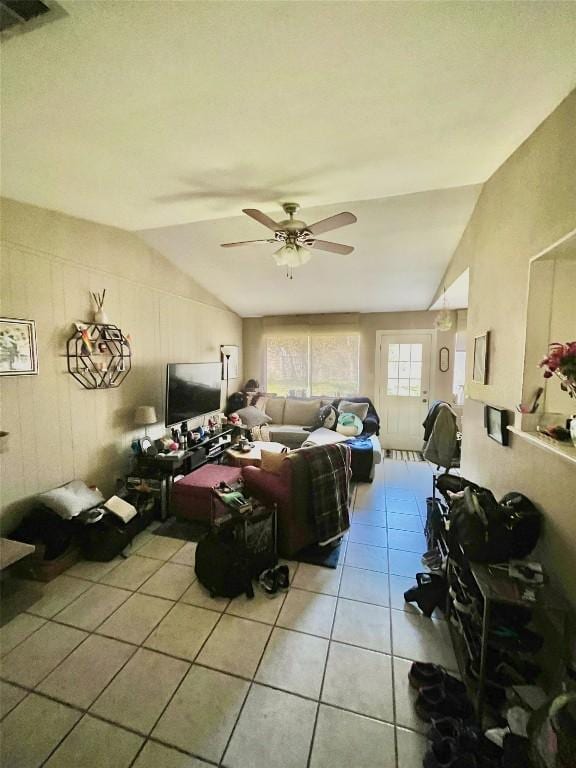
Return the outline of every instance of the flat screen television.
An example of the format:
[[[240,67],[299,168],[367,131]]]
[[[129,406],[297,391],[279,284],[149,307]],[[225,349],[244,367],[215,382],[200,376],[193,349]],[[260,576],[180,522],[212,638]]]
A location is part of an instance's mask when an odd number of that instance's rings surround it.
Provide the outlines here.
[[[221,406],[221,363],[180,363],[167,365],[165,423],[167,427],[173,425],[220,410]]]

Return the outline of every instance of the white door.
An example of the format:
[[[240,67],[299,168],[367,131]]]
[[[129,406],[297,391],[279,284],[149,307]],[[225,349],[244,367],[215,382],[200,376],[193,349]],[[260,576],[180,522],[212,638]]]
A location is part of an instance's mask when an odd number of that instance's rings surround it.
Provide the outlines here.
[[[421,450],[423,442],[423,430],[422,423],[427,413],[429,405],[430,377],[430,359],[432,340],[432,333],[419,333],[377,332],[377,351],[376,390],[378,394],[380,424],[380,441],[383,448],[389,448],[411,450]]]

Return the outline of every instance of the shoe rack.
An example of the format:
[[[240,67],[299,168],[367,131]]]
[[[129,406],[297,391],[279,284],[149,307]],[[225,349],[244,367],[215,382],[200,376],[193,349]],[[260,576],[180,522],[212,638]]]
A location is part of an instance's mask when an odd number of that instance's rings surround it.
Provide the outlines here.
[[[518,659],[520,668],[534,668],[534,659],[540,651],[536,646],[537,633],[519,630],[513,619],[514,614],[530,612],[530,621],[534,618],[539,624],[545,621],[560,637],[560,645],[567,647],[567,626],[568,606],[556,591],[546,584],[536,587],[524,584],[508,575],[508,564],[486,564],[469,561],[460,546],[458,553],[450,552],[446,535],[440,537],[439,546],[445,558],[449,591],[447,599],[446,616],[462,679],[466,683],[470,697],[475,704],[477,717],[480,724],[491,705],[490,698],[501,693],[504,701],[507,685],[496,686],[490,678],[490,657],[495,652],[511,660]],[[434,498],[442,509],[444,532],[449,532],[449,508],[438,498],[434,476]],[[526,646],[523,638],[533,639],[532,648]],[[517,685],[525,684],[519,671]]]

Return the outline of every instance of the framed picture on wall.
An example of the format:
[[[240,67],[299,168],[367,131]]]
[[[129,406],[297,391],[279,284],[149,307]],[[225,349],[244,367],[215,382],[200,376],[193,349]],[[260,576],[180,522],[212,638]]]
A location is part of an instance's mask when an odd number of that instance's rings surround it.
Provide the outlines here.
[[[239,347],[236,345],[221,345],[222,375],[222,380],[235,379],[239,377]]]
[[[484,384],[488,384],[489,362],[489,346],[490,334],[487,330],[484,334],[475,337],[474,342],[473,371],[472,379],[474,383]]]
[[[6,376],[13,375],[34,375],[38,373],[38,365],[35,321],[10,318],[0,318],[0,375]]]
[[[489,437],[501,445],[508,446],[509,442],[509,433],[507,428],[509,423],[509,418],[508,411],[504,409],[489,405],[485,405],[484,416],[484,421],[486,430]]]

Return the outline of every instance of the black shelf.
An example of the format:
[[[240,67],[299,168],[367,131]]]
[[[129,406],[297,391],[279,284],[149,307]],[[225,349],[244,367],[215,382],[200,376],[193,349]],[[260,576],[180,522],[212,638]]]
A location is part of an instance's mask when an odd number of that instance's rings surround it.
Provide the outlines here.
[[[119,387],[131,370],[131,351],[129,342],[122,332],[117,326],[110,324],[91,323],[86,325],[84,329],[78,330],[68,339],[66,352],[68,371],[85,389],[105,389]]]

